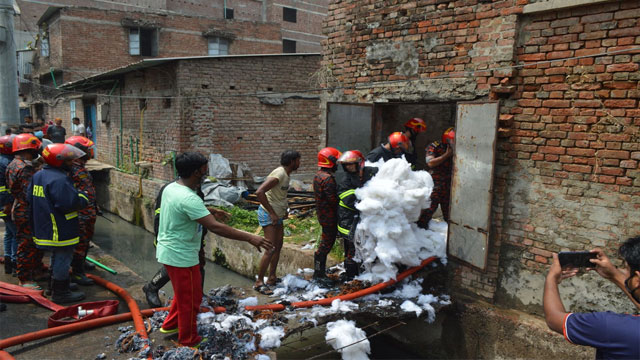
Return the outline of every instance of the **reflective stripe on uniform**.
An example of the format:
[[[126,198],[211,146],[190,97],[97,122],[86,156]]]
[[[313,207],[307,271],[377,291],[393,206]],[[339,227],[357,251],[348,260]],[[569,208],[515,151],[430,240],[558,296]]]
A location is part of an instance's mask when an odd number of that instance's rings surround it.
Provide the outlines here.
[[[79,197],[83,198],[87,201],[89,201],[88,197],[83,194],[79,193],[78,196],[81,196]]]
[[[349,235],[350,231],[347,229],[345,229],[341,227],[338,224],[337,229],[340,233],[345,235]]]
[[[355,193],[355,189],[350,189],[338,194],[338,195],[340,199],[339,205],[350,210],[355,211],[357,210],[353,208],[346,205],[343,201],[343,199],[351,195],[354,195]]]
[[[54,240],[39,239],[33,236],[33,240],[36,245],[45,246],[60,246],[58,247],[73,245],[77,244],[79,241],[79,237],[77,237],[67,240],[60,241]]]
[[[54,214],[50,214],[50,215],[52,222],[53,233],[53,237],[52,241],[58,242],[58,231],[57,224],[55,220]],[[42,240],[45,241],[47,240]]]
[[[10,191],[5,187],[7,186],[0,186],[0,192],[6,192]]]
[[[357,210],[355,209],[354,209],[348,206],[341,200],[339,203],[339,205],[350,210],[355,211]]]
[[[157,215],[161,213],[160,212],[161,208],[157,208],[155,211],[156,216]]]
[[[78,212],[76,211],[73,212],[65,214],[65,216],[66,220],[70,220],[78,216]]]

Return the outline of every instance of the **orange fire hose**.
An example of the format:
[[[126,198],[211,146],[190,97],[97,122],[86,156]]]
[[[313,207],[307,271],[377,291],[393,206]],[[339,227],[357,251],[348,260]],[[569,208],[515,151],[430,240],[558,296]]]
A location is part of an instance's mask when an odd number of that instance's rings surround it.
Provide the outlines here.
[[[132,317],[132,313],[124,313],[85,321],[41,330],[0,340],[0,349],[5,349],[9,347],[45,338],[72,332],[80,331],[130,320]],[[161,311],[166,311],[169,309],[165,307],[164,308],[146,309],[140,312],[143,316],[152,316],[154,312]]]
[[[13,356],[7,352],[2,350],[0,350],[0,360],[15,360]]]
[[[297,308],[307,308],[316,305],[328,306],[335,300],[339,299],[344,301],[351,300],[377,292],[406,278],[437,259],[437,257],[431,257],[422,261],[420,265],[411,268],[398,275],[396,279],[392,279],[382,283],[377,284],[368,288],[348,294],[318,300],[304,301],[291,304],[292,307]],[[282,304],[265,304],[267,305],[247,306],[244,308],[249,311],[269,310],[276,311],[283,311],[286,307]]]

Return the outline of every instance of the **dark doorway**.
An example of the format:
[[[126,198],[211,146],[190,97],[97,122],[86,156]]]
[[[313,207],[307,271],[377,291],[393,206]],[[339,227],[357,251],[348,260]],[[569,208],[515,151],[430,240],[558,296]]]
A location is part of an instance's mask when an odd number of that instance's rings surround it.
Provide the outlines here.
[[[389,134],[396,131],[403,131],[405,123],[413,117],[421,118],[426,122],[427,128],[426,132],[419,135],[416,140],[416,144],[413,144],[417,151],[418,156],[416,170],[424,170],[426,165],[425,161],[426,147],[431,143],[442,138],[440,137],[446,129],[455,125],[456,109],[456,103],[452,102],[445,102],[443,103],[387,103],[374,105],[375,120],[374,129],[374,146],[386,142]]]
[[[96,132],[96,103],[88,103],[84,102],[84,111],[85,117],[84,122],[87,135],[95,144],[97,139]],[[97,145],[94,149],[94,156],[98,157],[97,156]]]

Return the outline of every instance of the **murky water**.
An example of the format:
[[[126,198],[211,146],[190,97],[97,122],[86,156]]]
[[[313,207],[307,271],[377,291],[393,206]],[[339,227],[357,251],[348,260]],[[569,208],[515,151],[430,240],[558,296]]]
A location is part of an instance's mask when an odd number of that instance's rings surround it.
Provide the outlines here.
[[[98,216],[93,241],[104,251],[108,253],[145,279],[150,279],[158,270],[160,266],[155,257],[154,235],[142,228],[127,222],[114,214],[104,214],[111,222]],[[340,359],[341,355],[334,352],[328,353],[332,348],[324,342],[325,330],[324,326],[304,332],[303,336],[295,335],[283,341],[283,345],[277,350],[278,359],[302,359],[317,356],[322,359]],[[205,280],[205,289],[207,290],[228,284],[248,288],[252,285],[253,281],[207,260]],[[404,349],[384,336],[377,336],[370,340],[372,352],[371,359],[414,359],[421,358]],[[162,289],[169,296],[173,295],[172,287],[168,284]],[[370,328],[366,331],[372,333],[376,331]]]
[[[155,258],[154,235],[142,228],[127,222],[116,215],[105,213],[106,217],[114,222],[112,223],[102,217],[98,217],[93,241],[102,249],[121,262],[125,264],[144,279],[151,279],[161,267]],[[208,261],[205,270],[205,289],[210,289],[229,284],[236,286],[248,287],[252,284],[252,280]],[[173,289],[169,283],[161,289],[166,292],[168,296],[173,296]]]

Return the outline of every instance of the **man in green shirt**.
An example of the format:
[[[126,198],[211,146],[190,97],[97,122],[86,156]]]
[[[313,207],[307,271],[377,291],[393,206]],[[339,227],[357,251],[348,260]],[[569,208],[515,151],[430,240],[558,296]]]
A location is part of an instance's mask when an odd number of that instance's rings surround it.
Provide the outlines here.
[[[258,249],[272,250],[273,246],[262,237],[238,230],[217,221],[212,213],[206,208],[202,199],[197,195],[197,191],[208,172],[207,159],[201,154],[194,152],[189,152],[178,155],[175,164],[179,179],[165,188],[162,195],[162,209],[160,216],[156,255],[158,261],[166,267],[174,290],[174,296],[169,313],[161,328],[162,333],[177,333],[180,345],[193,347],[199,344],[202,340],[197,331],[196,319],[202,298],[201,277],[198,254],[201,244],[201,232],[203,227],[212,232],[224,237],[236,240],[249,242]]]
[[[267,177],[266,181],[256,190],[256,195],[261,205],[258,207],[258,218],[259,224],[263,227],[265,236],[270,243],[274,245],[274,250],[265,252],[261,259],[259,266],[258,278],[254,286],[255,290],[265,294],[272,293],[267,285],[275,285],[277,280],[276,271],[284,236],[283,221],[287,216],[287,195],[289,187],[289,175],[294,171],[298,169],[300,165],[300,153],[294,150],[286,150],[281,155],[281,166],[272,171]],[[268,267],[269,267],[269,277],[265,286],[263,279]]]

